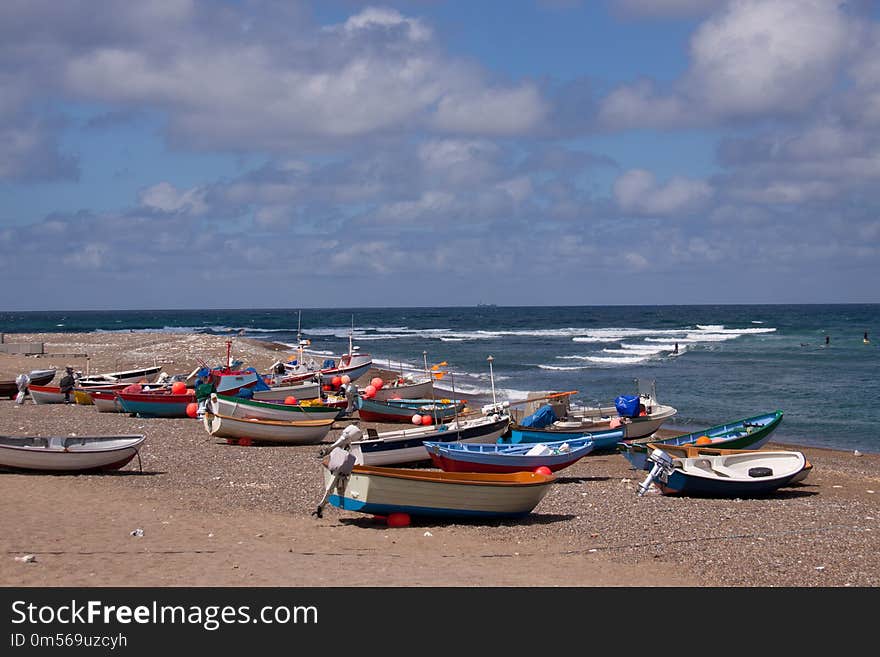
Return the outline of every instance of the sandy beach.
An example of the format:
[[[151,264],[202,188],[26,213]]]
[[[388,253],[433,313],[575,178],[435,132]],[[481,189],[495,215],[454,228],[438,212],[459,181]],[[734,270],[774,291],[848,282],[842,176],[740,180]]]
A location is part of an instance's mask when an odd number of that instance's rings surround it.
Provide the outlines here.
[[[323,491],[317,446],[243,447],[228,445],[210,437],[197,419],[146,419],[96,411],[92,406],[17,404],[4,398],[0,403],[2,434],[42,435],[142,433],[148,436],[140,457],[117,473],[98,475],[0,474],[0,585],[7,586],[576,586],[677,586],[872,587],[880,585],[880,455],[798,447],[815,466],[806,481],[767,498],[735,500],[678,498],[652,494],[639,498],[635,487],[645,477],[618,454],[590,455],[559,474],[557,482],[529,518],[520,521],[448,522],[415,519],[410,527],[392,528],[370,517],[327,507],[321,520],[311,515]],[[90,333],[6,335],[7,342],[44,342],[46,354],[38,357],[0,355],[0,378],[9,379],[29,370],[70,365],[90,373],[161,364],[169,374],[188,374],[203,361],[216,366],[225,360],[227,337],[189,334]],[[287,353],[268,343],[234,337],[233,356],[262,371]],[[332,440],[349,421],[339,421],[327,440]],[[15,559],[34,554],[32,563]]]

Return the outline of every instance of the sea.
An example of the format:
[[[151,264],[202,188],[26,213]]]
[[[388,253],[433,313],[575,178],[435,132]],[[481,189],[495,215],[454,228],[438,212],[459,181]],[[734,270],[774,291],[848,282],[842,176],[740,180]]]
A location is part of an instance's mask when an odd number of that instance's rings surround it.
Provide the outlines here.
[[[464,399],[522,401],[535,392],[570,392],[573,404],[611,406],[617,396],[637,394],[637,382],[653,382],[658,400],[679,411],[663,428],[692,431],[779,409],[785,416],[773,439],[782,443],[880,454],[880,390],[880,304],[800,305],[569,306],[511,307],[481,304],[476,306],[391,308],[66,311],[62,312],[0,312],[0,332],[189,332],[248,337],[289,345],[292,354],[299,339],[310,340],[309,351],[326,359],[348,352],[349,344],[372,356],[375,366],[417,375],[427,368],[446,373],[437,385]]]

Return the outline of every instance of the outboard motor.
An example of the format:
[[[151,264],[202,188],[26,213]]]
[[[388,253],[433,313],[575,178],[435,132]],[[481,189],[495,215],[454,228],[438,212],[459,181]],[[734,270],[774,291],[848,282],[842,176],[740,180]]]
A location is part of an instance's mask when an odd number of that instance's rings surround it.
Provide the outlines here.
[[[19,392],[17,393],[15,401],[17,405],[23,404],[28,388],[30,377],[26,374],[21,374],[16,377],[15,381]]]
[[[648,461],[653,462],[654,465],[645,480],[638,486],[638,496],[641,497],[648,491],[654,479],[669,472],[674,468],[671,456],[656,447],[648,457]]]
[[[321,518],[323,507],[327,504],[331,491],[338,486],[340,482],[350,475],[356,462],[356,457],[350,453],[349,449],[351,442],[359,440],[363,435],[361,430],[356,425],[349,425],[343,430],[341,435],[333,444],[319,451],[319,458],[323,458],[323,463],[333,476],[326,488],[322,498],[312,515]]]

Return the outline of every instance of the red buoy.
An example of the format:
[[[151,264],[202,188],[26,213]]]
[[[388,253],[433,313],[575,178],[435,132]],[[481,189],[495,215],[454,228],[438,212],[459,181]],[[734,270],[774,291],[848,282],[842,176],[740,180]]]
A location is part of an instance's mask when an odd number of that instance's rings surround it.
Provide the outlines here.
[[[389,513],[387,520],[387,525],[390,527],[404,527],[410,525],[410,518],[409,514],[400,512]]]
[[[534,473],[544,475],[548,476],[552,474],[552,471],[546,466],[540,466],[536,468],[535,467]]]

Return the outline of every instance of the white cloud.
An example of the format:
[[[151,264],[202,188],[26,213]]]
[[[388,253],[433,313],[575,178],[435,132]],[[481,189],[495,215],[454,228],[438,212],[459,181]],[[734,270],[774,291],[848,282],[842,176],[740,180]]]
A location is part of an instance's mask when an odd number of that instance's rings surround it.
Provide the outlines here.
[[[343,31],[350,34],[369,30],[395,28],[403,28],[408,39],[414,41],[426,41],[430,39],[432,34],[430,29],[421,21],[417,19],[406,18],[394,9],[379,7],[367,7],[358,14],[348,18],[342,26]]]
[[[502,135],[514,135],[527,133],[539,127],[549,111],[549,107],[541,97],[536,87],[531,84],[524,84],[514,88],[497,88],[475,89],[446,94],[439,102],[434,119],[434,124],[438,129],[450,132],[473,134]]]
[[[622,211],[635,214],[667,216],[692,213],[706,206],[713,193],[712,187],[705,182],[678,177],[672,178],[666,185],[659,184],[654,174],[648,171],[635,169],[627,171],[615,181],[613,191],[616,200]]]
[[[206,190],[197,188],[180,191],[173,184],[166,182],[161,182],[141,192],[140,201],[143,206],[171,213],[181,213],[197,216],[203,214],[208,208],[205,198]]]

